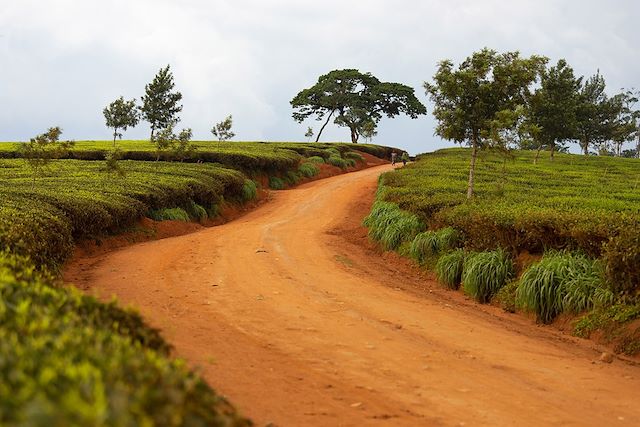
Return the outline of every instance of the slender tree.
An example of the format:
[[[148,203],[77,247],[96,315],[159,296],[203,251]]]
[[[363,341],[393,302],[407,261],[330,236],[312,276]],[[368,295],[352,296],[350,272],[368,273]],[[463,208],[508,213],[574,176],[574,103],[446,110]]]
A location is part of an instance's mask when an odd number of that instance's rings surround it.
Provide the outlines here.
[[[561,58],[556,65],[542,71],[541,76],[540,86],[531,97],[528,104],[527,113],[529,123],[536,127],[536,142],[537,147],[536,162],[541,149],[545,147],[550,149],[552,160],[558,146],[562,146],[563,142],[575,138],[577,127],[577,112],[580,99],[579,94],[583,78],[576,78],[572,69],[565,60]]]
[[[312,137],[313,137],[314,133],[313,128],[309,126],[306,131],[305,136],[308,140],[309,142]]]
[[[236,134],[231,130],[233,124],[232,115],[229,115],[222,121],[214,125],[211,131],[212,135],[217,138],[219,142],[221,142],[232,139]]]
[[[376,125],[385,114],[389,119],[404,113],[415,120],[419,115],[426,114],[426,108],[416,97],[412,88],[398,83],[390,83],[382,82],[370,73],[363,73],[354,69],[333,70],[319,77],[318,81],[312,87],[302,90],[290,102],[294,110],[293,115],[294,120],[301,122],[314,115],[317,121],[325,120],[316,137],[317,143],[323,131],[333,117],[335,124],[349,128],[352,143],[357,143],[364,124],[371,121]]]
[[[27,143],[21,144],[20,148],[21,156],[27,163],[32,170],[34,181],[44,173],[44,169],[50,164],[51,160],[61,155],[64,151],[69,149],[74,145],[74,141],[59,141],[62,131],[61,127],[53,127],[48,129],[45,133],[38,135]]]
[[[103,112],[106,122],[106,126],[113,129],[113,148],[116,149],[116,138],[122,138],[122,133],[118,131],[125,131],[130,127],[135,127],[139,121],[139,112],[136,106],[135,98],[126,102],[122,96],[104,108]]]
[[[579,99],[577,111],[576,132],[576,137],[585,156],[588,155],[590,146],[600,146],[613,138],[614,126],[614,122],[618,112],[616,110],[618,107],[615,100],[609,99],[605,91],[606,87],[605,81],[602,75],[598,72],[594,75],[586,80],[579,94]]]
[[[182,100],[182,94],[174,90],[174,85],[173,76],[170,70],[170,66],[168,64],[167,67],[160,69],[151,83],[147,84],[145,88],[145,94],[142,98],[142,107],[140,108],[143,119],[149,123],[151,128],[151,140],[153,140],[155,131],[164,128],[179,121],[178,113],[182,111],[182,105],[178,103]]]
[[[440,61],[433,83],[424,82],[424,88],[435,105],[433,113],[437,121],[436,134],[445,139],[460,143],[467,143],[472,147],[467,194],[467,198],[472,198],[474,191],[475,170],[478,151],[491,145],[492,141],[488,136],[495,131],[496,123],[504,120],[498,114],[515,110],[518,106],[525,105],[530,94],[530,88],[548,60],[544,57],[536,56],[521,58],[518,52],[508,52],[500,55],[496,51],[485,48],[469,57],[456,68],[451,60]]]
[[[195,147],[191,144],[192,132],[191,128],[183,129],[179,134],[175,134],[174,129],[176,122],[168,124],[168,126],[158,131],[153,137],[152,142],[156,147],[156,162],[160,159],[161,153],[167,151],[171,152],[176,159],[183,161],[194,153]]]

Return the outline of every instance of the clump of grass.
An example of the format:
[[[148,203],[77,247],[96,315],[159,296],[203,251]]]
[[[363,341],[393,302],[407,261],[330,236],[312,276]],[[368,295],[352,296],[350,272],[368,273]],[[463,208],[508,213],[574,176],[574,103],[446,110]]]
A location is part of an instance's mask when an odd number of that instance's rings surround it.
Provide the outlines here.
[[[306,162],[304,163],[303,163],[299,166],[298,171],[302,176],[309,178],[316,176],[319,172],[319,169],[314,163]]]
[[[221,209],[220,205],[217,203],[213,203],[207,211],[208,217],[210,218],[214,218],[220,215]]]
[[[491,299],[514,275],[514,270],[513,263],[509,255],[504,251],[499,249],[494,251],[479,252],[470,254],[464,259],[462,280],[465,293],[473,297],[480,303],[488,303]]]
[[[206,209],[200,205],[192,201],[189,205],[186,211],[189,217],[195,219],[199,221],[203,221],[208,218],[208,214]]]
[[[335,148],[332,147],[325,150],[327,152],[331,155],[330,156],[342,157],[342,155],[340,151],[336,148]]]
[[[325,159],[323,157],[317,156],[311,156],[306,159],[307,161],[308,162],[316,164],[323,164],[325,163]]]
[[[332,155],[327,159],[327,163],[334,166],[338,167],[342,169],[346,169],[348,166],[348,161],[339,156],[333,155]]]
[[[343,157],[347,159],[351,159],[357,162],[364,162],[364,159],[362,155],[354,151],[349,151],[345,153],[344,153]]]
[[[297,172],[293,171],[287,171],[284,176],[284,181],[290,185],[294,185],[298,184],[301,179],[301,177]]]
[[[436,231],[428,231],[417,234],[410,246],[410,256],[421,264],[423,262],[428,258],[448,250],[453,249],[459,245],[459,233],[454,229],[450,227],[447,227]]]
[[[257,196],[257,185],[255,181],[249,179],[245,179],[242,190],[242,198],[244,202],[250,201],[255,199]]]
[[[276,190],[281,190],[285,188],[285,183],[281,178],[273,176],[272,175],[269,179],[269,188]]]
[[[550,323],[560,312],[567,311],[577,313],[589,308],[612,303],[614,298],[612,293],[605,288],[603,269],[597,261],[592,260],[581,254],[575,254],[554,251],[545,254],[539,262],[531,266],[521,277],[517,294],[517,305],[527,310],[535,312],[539,322]]]
[[[441,283],[450,289],[458,289],[462,279],[463,268],[465,256],[465,251],[461,249],[457,249],[441,256],[438,260],[436,266],[436,274],[439,281]]]
[[[424,229],[424,225],[417,216],[402,210],[395,204],[387,202],[375,202],[371,212],[364,220],[364,225],[369,227],[369,234],[372,239],[379,241],[386,250],[393,250],[399,248],[402,243],[412,240],[416,234]]]
[[[188,214],[184,209],[180,208],[169,208],[167,209],[153,210],[149,212],[149,217],[157,221],[174,220],[187,222],[191,220]]]

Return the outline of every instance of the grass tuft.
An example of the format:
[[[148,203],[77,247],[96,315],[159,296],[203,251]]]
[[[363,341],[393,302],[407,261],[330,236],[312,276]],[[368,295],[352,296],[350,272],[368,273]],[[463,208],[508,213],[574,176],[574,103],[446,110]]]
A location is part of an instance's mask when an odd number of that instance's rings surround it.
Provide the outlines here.
[[[441,256],[438,260],[436,266],[436,274],[439,281],[441,283],[450,289],[458,289],[462,279],[463,268],[465,256],[465,251],[461,249],[457,249]]]
[[[453,249],[457,247],[459,243],[459,234],[454,228],[449,227],[434,231],[428,231],[417,234],[410,246],[410,256],[421,264],[428,258],[439,254],[445,251]]]
[[[188,214],[184,209],[180,208],[166,208],[168,209],[153,210],[149,212],[149,217],[157,221],[174,220],[187,222],[191,220]]]
[[[273,189],[274,190],[281,190],[285,188],[285,183],[281,178],[273,176],[272,175],[269,179],[269,188]]]
[[[312,156],[306,159],[307,161],[308,162],[316,164],[325,164],[325,160],[323,157],[319,156]]]
[[[592,260],[581,254],[575,254],[554,251],[546,254],[539,262],[532,265],[522,276],[519,282],[517,294],[517,305],[526,310],[535,312],[539,322],[550,323],[559,314],[564,311],[577,313],[598,305],[613,303],[613,294],[605,288],[604,277],[604,272],[599,262]]]
[[[298,171],[302,176],[309,178],[311,178],[319,174],[319,168],[313,163],[309,162],[305,162],[300,165]]]
[[[504,250],[499,249],[494,251],[479,252],[469,254],[464,260],[462,280],[465,293],[473,297],[480,303],[488,303],[491,299],[514,275],[514,270],[513,263],[510,257]]]
[[[249,179],[245,179],[242,190],[242,198],[244,202],[247,202],[253,200],[257,197],[257,185],[255,181]]]
[[[373,239],[380,242],[385,250],[393,250],[399,248],[402,243],[412,241],[415,237],[415,235],[424,229],[424,224],[420,221],[418,217],[400,209],[397,205],[387,202],[375,202],[370,213],[363,222],[365,226],[369,227],[369,236]]]

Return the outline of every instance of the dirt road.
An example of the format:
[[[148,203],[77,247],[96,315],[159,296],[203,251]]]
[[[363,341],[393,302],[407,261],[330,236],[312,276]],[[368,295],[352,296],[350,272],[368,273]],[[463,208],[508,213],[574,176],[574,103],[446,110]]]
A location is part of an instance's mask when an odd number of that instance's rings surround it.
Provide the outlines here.
[[[498,309],[479,308],[459,294],[443,291],[392,254],[381,258],[368,247],[360,222],[371,203],[378,175],[391,166],[382,166],[313,182],[292,190],[275,192],[272,201],[231,223],[179,237],[140,244],[76,264],[66,276],[103,297],[117,296],[124,304],[136,306],[153,325],[160,327],[179,355],[199,367],[207,380],[260,426],[270,422],[280,426],[397,425],[405,426],[438,425],[494,426],[499,425],[556,425],[595,426],[640,425],[640,369],[617,360],[610,364],[596,362],[599,354],[586,342],[561,337],[558,332],[536,326],[523,317],[498,314]]]

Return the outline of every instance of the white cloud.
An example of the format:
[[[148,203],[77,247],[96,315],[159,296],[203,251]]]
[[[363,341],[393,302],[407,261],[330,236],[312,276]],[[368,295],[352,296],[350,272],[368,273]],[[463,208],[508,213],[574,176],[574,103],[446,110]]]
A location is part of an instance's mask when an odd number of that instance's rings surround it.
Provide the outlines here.
[[[172,65],[177,87],[184,95],[183,127],[192,127],[197,138],[209,138],[210,125],[233,113],[238,139],[301,140],[306,127],[292,121],[289,101],[299,90],[312,84],[319,75],[336,68],[351,67],[372,72],[383,80],[403,82],[416,88],[419,98],[427,102],[420,84],[432,76],[437,62],[446,57],[458,62],[482,46],[547,55],[554,61],[564,56],[580,74],[592,74],[599,67],[612,90],[636,85],[640,69],[636,30],[640,7],[632,0],[606,1],[550,0],[497,1],[452,0],[446,1],[370,0],[312,2],[291,0],[109,0],[0,0],[0,139],[26,139],[54,124],[64,127],[66,138],[108,138],[101,113],[103,106],[120,95],[138,98],[157,70],[168,63]],[[433,120],[430,116],[416,121],[405,119],[382,120],[376,142],[404,147],[414,153],[449,144],[433,137]],[[346,130],[333,127],[327,133],[328,140],[347,139]],[[148,129],[141,126],[127,133],[127,137],[145,138]]]

